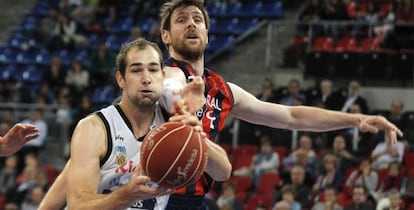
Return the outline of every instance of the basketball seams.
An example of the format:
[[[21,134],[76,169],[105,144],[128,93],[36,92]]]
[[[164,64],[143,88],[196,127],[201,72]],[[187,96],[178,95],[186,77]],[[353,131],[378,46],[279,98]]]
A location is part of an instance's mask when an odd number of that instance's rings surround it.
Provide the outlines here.
[[[186,185],[189,184],[190,181],[193,181],[193,177],[196,176],[199,172],[199,170],[201,163],[202,162],[204,153],[202,145],[202,141],[201,137],[199,133],[197,133],[198,139],[197,137],[198,141],[199,149],[199,154],[197,166],[194,171],[194,172],[191,176],[191,177],[187,179],[188,180],[179,187],[181,187]]]
[[[187,137],[187,140],[186,138],[185,142],[180,151],[168,169],[165,173],[163,177],[159,180],[158,179],[157,184],[161,183],[169,174],[174,167],[185,150],[187,146],[190,141],[193,134],[194,130],[195,129],[191,128],[191,131]],[[163,138],[162,140],[161,138],[159,142],[162,142]],[[185,125],[182,126],[185,127]],[[155,150],[154,148],[153,151]]]
[[[147,157],[145,164],[145,172],[147,172],[148,173],[149,169],[150,168],[148,168],[150,164],[149,163],[153,154],[153,151],[154,153],[156,147],[166,138],[172,133],[173,133],[186,127],[184,126],[186,125],[180,125],[182,126],[173,129],[169,131],[165,134],[163,136],[160,140],[158,140],[152,148],[150,152]],[[147,174],[145,175],[149,175],[150,174]]]

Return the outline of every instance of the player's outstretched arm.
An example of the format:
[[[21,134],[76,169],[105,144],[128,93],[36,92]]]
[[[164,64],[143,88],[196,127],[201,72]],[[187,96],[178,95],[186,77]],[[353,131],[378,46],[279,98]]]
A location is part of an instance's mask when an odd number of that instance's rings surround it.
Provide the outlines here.
[[[97,194],[100,175],[100,158],[106,153],[106,146],[105,141],[106,137],[104,127],[101,121],[95,116],[90,116],[85,119],[80,121],[74,132],[71,143],[71,161],[67,171],[66,180],[68,209],[124,209],[131,205],[136,201],[152,198],[161,195],[172,193],[172,191],[165,190],[158,188],[146,186],[149,181],[149,177],[140,175],[137,169],[128,183],[108,194]]]
[[[53,210],[60,209],[65,205],[66,201],[66,177],[68,165],[70,164],[70,160],[69,160],[62,171],[53,183],[52,185],[41,202],[39,206],[39,210]]]
[[[0,137],[0,156],[8,156],[13,154],[18,151],[21,147],[23,147],[25,143],[31,140],[38,138],[40,135],[38,128],[36,126],[28,124],[23,124],[17,123],[2,137]]]
[[[370,132],[375,133],[382,129],[386,131],[388,139],[392,141],[396,141],[397,135],[402,136],[401,130],[381,116],[377,116],[358,114],[352,114],[306,106],[286,106],[273,103],[264,102],[259,100],[252,95],[235,84],[229,83],[233,93],[235,101],[235,105],[231,113],[235,116],[246,121],[257,124],[264,125],[275,128],[315,131],[327,131],[353,127],[357,127],[363,132]]]

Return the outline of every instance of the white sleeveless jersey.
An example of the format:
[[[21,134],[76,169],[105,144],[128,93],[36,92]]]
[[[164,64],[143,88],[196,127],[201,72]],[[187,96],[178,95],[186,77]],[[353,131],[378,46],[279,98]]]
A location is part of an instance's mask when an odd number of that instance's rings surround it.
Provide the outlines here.
[[[100,181],[98,191],[98,193],[105,194],[110,193],[128,182],[140,160],[140,149],[143,139],[135,139],[132,129],[132,127],[126,116],[118,105],[112,105],[95,113],[101,118],[105,126],[107,135],[107,153],[100,164]],[[129,209],[156,210],[164,209],[168,200],[168,196],[161,196],[156,198],[143,201],[143,200],[136,201]],[[166,121],[161,108],[157,106],[154,119],[151,126],[151,129],[160,124]]]

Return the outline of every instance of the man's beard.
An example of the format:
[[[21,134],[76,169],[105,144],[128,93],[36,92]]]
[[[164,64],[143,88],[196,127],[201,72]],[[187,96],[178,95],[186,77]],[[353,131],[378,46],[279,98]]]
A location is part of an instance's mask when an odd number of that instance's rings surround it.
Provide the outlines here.
[[[188,45],[184,43],[184,41],[178,44],[175,42],[177,44],[173,44],[172,46],[175,52],[182,56],[184,59],[192,61],[195,61],[201,58],[203,54],[205,49],[205,45],[199,44],[195,49],[193,48],[188,47]]]
[[[152,98],[148,98],[148,97],[146,98],[142,98],[138,99],[136,98],[131,100],[135,107],[136,107],[142,110],[152,109],[156,103],[158,99]]]

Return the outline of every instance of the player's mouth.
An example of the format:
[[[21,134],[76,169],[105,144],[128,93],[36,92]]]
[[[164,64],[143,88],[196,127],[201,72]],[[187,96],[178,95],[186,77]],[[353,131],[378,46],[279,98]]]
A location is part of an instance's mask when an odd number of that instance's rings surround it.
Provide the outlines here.
[[[199,39],[198,35],[194,33],[191,33],[186,35],[186,39],[193,40],[198,40]]]
[[[140,93],[144,96],[149,96],[153,94],[154,92],[150,90],[141,90]]]

